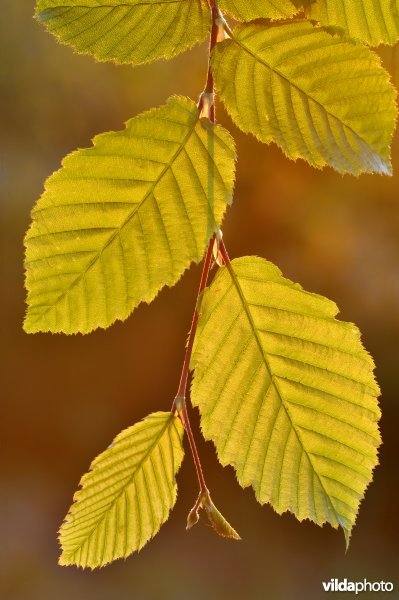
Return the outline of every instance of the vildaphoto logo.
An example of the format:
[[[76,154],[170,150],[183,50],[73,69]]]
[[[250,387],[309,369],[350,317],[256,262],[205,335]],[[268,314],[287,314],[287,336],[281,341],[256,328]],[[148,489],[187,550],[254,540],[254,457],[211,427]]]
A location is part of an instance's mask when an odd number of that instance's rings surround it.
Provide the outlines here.
[[[374,582],[370,582],[365,579],[362,581],[350,581],[345,578],[344,580],[332,579],[327,582],[322,582],[323,587],[325,592],[354,592],[356,594],[368,591],[377,592],[392,592],[394,589],[393,583],[384,581]]]

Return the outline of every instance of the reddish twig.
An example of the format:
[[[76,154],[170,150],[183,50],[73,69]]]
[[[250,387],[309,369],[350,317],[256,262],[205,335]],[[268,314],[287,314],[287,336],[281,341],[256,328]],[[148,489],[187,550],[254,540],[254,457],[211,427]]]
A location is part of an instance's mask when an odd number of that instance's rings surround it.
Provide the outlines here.
[[[177,393],[177,396],[185,397],[186,393],[189,368],[192,352],[199,315],[198,310],[198,305],[200,297],[206,286],[211,266],[214,241],[214,235],[210,240],[203,266],[203,268],[194,312],[185,354],[180,381]],[[175,402],[172,408],[174,411]]]
[[[186,405],[185,398],[181,396],[177,396],[175,399],[175,403],[177,411],[185,429],[187,436],[189,440],[190,447],[194,462],[197,474],[200,489],[200,493],[207,492],[208,491],[204,477],[201,463],[193,435],[189,418]]]
[[[185,400],[186,395],[189,370],[192,353],[199,315],[198,309],[201,295],[205,289],[208,279],[212,261],[213,248],[216,237],[215,234],[210,241],[204,262],[197,298],[196,304],[193,316],[182,369],[178,390],[172,406],[172,413],[177,411],[187,434],[197,474],[200,490],[200,499],[204,493],[209,493],[206,485],[200,460],[192,431]],[[211,53],[217,42],[219,27],[218,20],[220,17],[220,13],[217,7],[216,0],[208,0],[209,6],[211,11],[212,25],[210,37],[207,78],[204,90],[200,97],[198,104],[198,108],[200,115],[204,109],[204,112],[211,122],[215,124],[214,85],[214,81],[211,66]]]
[[[198,105],[200,113],[202,109],[204,101],[204,95],[214,95],[214,80],[211,65],[211,54],[213,49],[216,45],[218,36],[219,28],[218,20],[220,17],[220,13],[215,0],[208,0],[209,7],[211,12],[212,27],[211,30],[208,57],[208,63],[207,78],[204,90],[200,97]],[[215,108],[214,99],[212,99],[212,103],[210,109],[209,116],[210,122],[215,123]]]
[[[226,265],[229,266],[231,261],[227,251],[226,247],[222,238],[221,238],[219,242],[219,250]]]

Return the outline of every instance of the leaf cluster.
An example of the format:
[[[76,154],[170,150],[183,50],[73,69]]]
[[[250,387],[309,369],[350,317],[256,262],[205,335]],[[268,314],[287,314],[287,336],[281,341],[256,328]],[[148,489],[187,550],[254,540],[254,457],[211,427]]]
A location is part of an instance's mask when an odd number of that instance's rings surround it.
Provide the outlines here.
[[[60,41],[98,60],[136,65],[173,57],[211,36],[207,85],[198,104],[185,97],[171,97],[166,104],[129,119],[124,130],[96,135],[90,148],[71,153],[46,183],[44,193],[35,206],[26,240],[27,332],[85,333],[127,318],[140,302],[151,302],[164,286],[173,286],[192,262],[200,263],[209,244],[215,244],[216,277],[201,297],[193,324],[199,318],[190,367],[193,372],[191,402],[200,409],[203,435],[214,442],[221,464],[234,466],[240,485],[253,487],[259,503],[269,502],[279,513],[289,510],[299,518],[343,528],[347,543],[362,499],[377,461],[379,411],[373,361],[362,345],[356,326],[336,320],[336,304],[285,279],[275,265],[254,256],[230,261],[219,233],[227,207],[232,203],[236,155],[234,142],[227,130],[213,121],[215,92],[238,127],[266,144],[275,142],[290,160],[303,159],[316,168],[328,166],[343,174],[391,173],[390,146],[397,116],[396,93],[371,46],[399,40],[399,3],[335,0],[293,1],[243,0],[37,0],[36,16]],[[175,403],[171,412],[155,413],[121,433],[84,476],[60,535],[63,552],[60,563],[95,568],[140,549],[159,529],[176,501],[175,476],[183,459],[183,426],[191,436],[185,412],[177,416]],[[239,537],[214,505],[207,490],[202,490],[189,519],[189,527],[196,522],[202,508],[215,530],[226,537]],[[231,29],[224,15],[230,15],[238,24]]]

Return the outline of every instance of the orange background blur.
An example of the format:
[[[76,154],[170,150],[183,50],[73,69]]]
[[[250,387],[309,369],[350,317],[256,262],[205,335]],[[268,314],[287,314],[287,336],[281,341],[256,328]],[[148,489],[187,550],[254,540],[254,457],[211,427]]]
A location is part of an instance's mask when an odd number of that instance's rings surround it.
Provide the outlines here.
[[[264,146],[238,132],[219,105],[218,118],[236,137],[239,157],[235,201],[225,221],[224,233],[231,255],[257,254],[276,262],[286,276],[337,301],[343,319],[356,322],[363,332],[363,341],[376,360],[383,412],[381,462],[360,511],[349,551],[345,556],[343,533],[298,521],[289,513],[279,517],[270,506],[259,507],[250,489],[243,490],[236,484],[233,469],[219,466],[210,443],[198,441],[213,499],[244,539],[238,543],[219,539],[203,522],[186,534],[184,522],[198,490],[189,453],[178,477],[180,496],[168,523],[139,554],[94,573],[58,566],[57,528],[66,514],[80,477],[96,454],[104,449],[118,432],[155,410],[169,409],[177,386],[200,270],[193,266],[174,289],[165,289],[151,306],[141,305],[127,321],[87,336],[27,335],[21,329],[24,311],[23,268],[23,237],[29,223],[31,207],[42,191],[44,181],[70,150],[88,146],[95,133],[121,129],[125,120],[146,109],[163,103],[170,94],[178,93],[197,98],[205,80],[206,45],[173,60],[136,68],[95,63],[91,58],[74,55],[71,49],[60,45],[32,19],[34,0],[2,0],[0,18],[0,72],[1,310],[1,471],[0,597],[9,600],[198,600],[202,599],[303,600],[324,598],[321,581],[338,578],[394,581],[399,598],[398,455],[399,423],[398,377],[399,365],[399,143],[393,146],[395,177],[342,177],[331,170],[315,171],[303,162],[292,163],[274,146]],[[395,77],[394,52],[385,47],[380,53]],[[193,425],[198,426],[197,412],[193,411]]]

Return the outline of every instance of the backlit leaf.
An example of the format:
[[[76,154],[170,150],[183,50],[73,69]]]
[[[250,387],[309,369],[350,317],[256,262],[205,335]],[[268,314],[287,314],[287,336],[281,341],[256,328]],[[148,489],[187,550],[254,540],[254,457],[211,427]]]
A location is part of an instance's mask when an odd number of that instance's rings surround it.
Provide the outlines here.
[[[359,330],[352,324],[336,320],[337,306],[322,296],[306,292],[299,286],[284,278],[277,267],[258,257],[245,257],[232,261],[231,268],[222,267],[203,297],[191,368],[195,370],[191,393],[192,403],[200,408],[201,425],[205,438],[214,441],[221,465],[234,465],[239,483],[244,487],[252,485],[259,503],[270,502],[278,513],[290,510],[299,520],[310,519],[320,525],[327,521],[334,527],[341,526],[348,541],[362,499],[377,462],[377,449],[381,441],[377,424],[380,414],[377,399],[379,391],[373,375],[373,360],[361,344]]]
[[[279,19],[289,17],[296,13],[297,9],[290,0],[221,0],[218,4],[220,8],[239,20],[245,21],[249,21],[261,18]]]
[[[186,98],[174,97],[163,107],[146,112],[128,122],[124,131],[106,133],[95,137],[92,148],[71,153],[63,162],[63,168],[48,179],[45,192],[33,210],[33,221],[26,237],[26,279],[28,310],[24,326],[27,332],[46,331],[72,333],[89,332],[97,327],[107,327],[117,319],[124,320],[141,301],[151,302],[162,286],[175,284],[192,261],[200,261],[210,238],[222,219],[227,205],[231,201],[234,178],[234,144],[229,134],[220,126],[213,126],[206,118],[200,118],[195,103]]]
[[[37,18],[62,42],[70,45],[79,53],[90,54],[100,61],[114,61],[118,63],[128,63],[139,64],[162,58],[171,58],[205,39],[208,34],[210,26],[210,13],[206,2],[198,0],[108,0],[38,0],[36,12]]]
[[[338,27],[349,36],[375,46],[382,43],[393,44],[399,39],[399,0],[318,0],[309,3],[308,14],[311,18],[319,21],[322,25]]]
[[[184,455],[182,444],[183,430],[180,420],[166,412],[158,412],[150,415],[142,421],[123,431],[115,439],[109,448],[93,461],[87,474],[82,477],[79,490],[75,493],[74,502],[60,530],[60,542],[63,549],[59,564],[94,568],[102,566],[118,558],[125,558],[133,552],[141,549],[159,530],[161,526],[168,518],[178,496],[175,476],[179,469]]]
[[[306,22],[296,22],[288,24],[271,26],[260,23],[237,26],[232,37],[216,45],[212,62],[216,85],[231,117],[242,130],[254,134],[259,140],[268,143],[274,140],[291,159],[303,158],[318,169],[328,164],[341,173],[357,174],[364,172],[391,173],[390,148],[396,117],[395,91],[389,81],[389,76],[381,66],[379,58],[370,50],[332,35]]]

